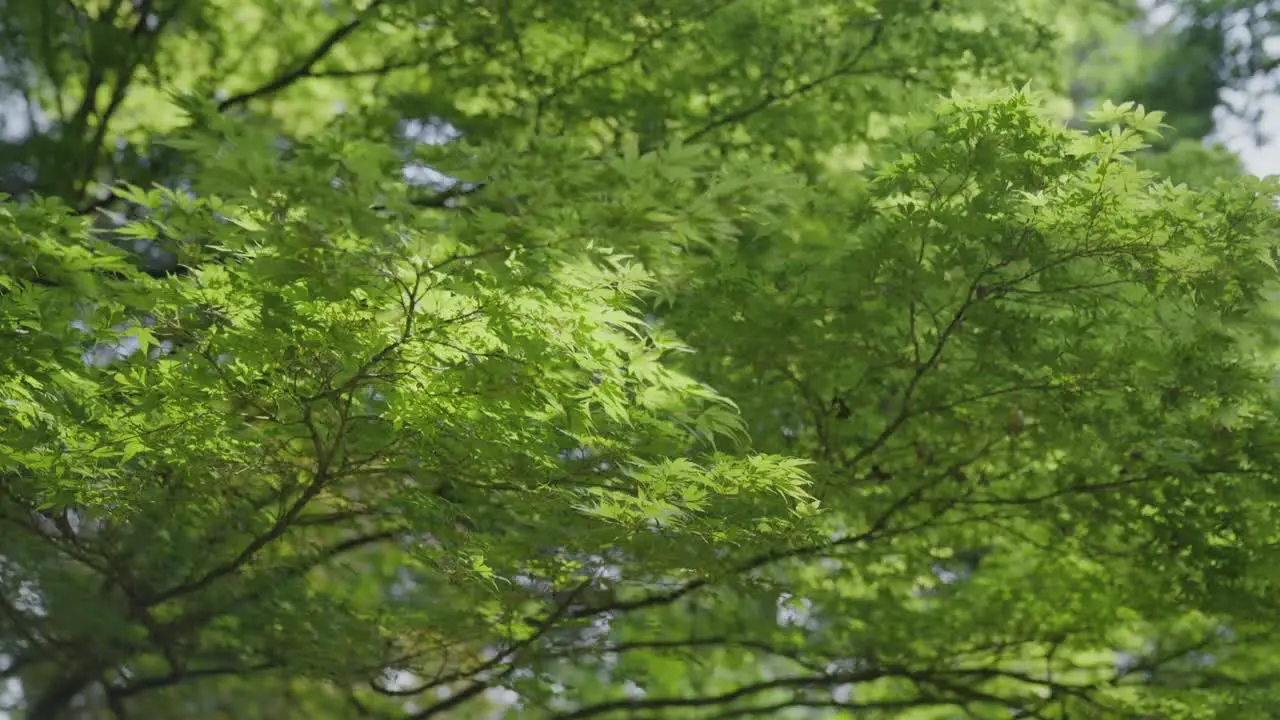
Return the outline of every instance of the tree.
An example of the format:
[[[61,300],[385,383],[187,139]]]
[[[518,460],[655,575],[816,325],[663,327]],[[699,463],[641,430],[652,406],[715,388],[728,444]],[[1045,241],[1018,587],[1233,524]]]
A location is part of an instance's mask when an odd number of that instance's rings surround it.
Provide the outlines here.
[[[1132,163],[1162,118],[1137,106],[1103,104],[1087,132],[1065,129],[1051,110],[1068,79],[1059,21],[1102,5],[773,2],[658,3],[176,2],[4,4],[5,65],[33,120],[9,148],[0,281],[0,375],[1,652],[26,717],[895,717],[1264,717],[1275,704],[1276,409],[1265,302],[1274,282],[1275,184],[1248,178],[1176,187]]]

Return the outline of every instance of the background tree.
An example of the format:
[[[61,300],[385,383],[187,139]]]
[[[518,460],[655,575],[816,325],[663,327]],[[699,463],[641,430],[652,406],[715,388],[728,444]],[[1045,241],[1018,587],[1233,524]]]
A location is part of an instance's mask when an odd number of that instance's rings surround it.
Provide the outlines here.
[[[4,73],[14,104],[3,161],[6,202],[0,255],[1,535],[0,644],[24,717],[1009,717],[1265,717],[1275,705],[1275,371],[1257,352],[1269,329],[1275,185],[1248,178],[1174,186],[1141,166],[1196,156],[1190,144],[1131,160],[1162,127],[1158,114],[1106,103],[1080,119],[1101,132],[1065,130],[1071,84],[1087,74],[1069,59],[1136,13],[1099,2],[516,2],[107,0],[57,4],[3,3]],[[1197,128],[1187,112],[1169,119],[1184,141]]]
[[[1126,24],[1093,23],[1086,40],[1080,43],[1079,66],[1071,92],[1079,107],[1108,98],[1125,98],[1167,111],[1172,129],[1143,159],[1147,167],[1201,186],[1225,175],[1240,174],[1239,160],[1221,147],[1204,148],[1204,141],[1214,136],[1221,141],[1225,126],[1251,136],[1252,143],[1261,146],[1270,142],[1263,131],[1263,110],[1275,89],[1275,7],[1267,2],[1223,2],[1219,0],[1178,0],[1144,4],[1147,12]]]

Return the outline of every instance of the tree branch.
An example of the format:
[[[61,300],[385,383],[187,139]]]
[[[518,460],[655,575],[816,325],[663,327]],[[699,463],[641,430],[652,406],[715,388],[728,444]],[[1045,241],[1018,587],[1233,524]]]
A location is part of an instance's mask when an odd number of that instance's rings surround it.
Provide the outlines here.
[[[217,110],[224,111],[246,104],[251,101],[285,90],[300,80],[311,75],[315,65],[325,58],[334,48],[363,24],[367,15],[382,4],[385,0],[372,0],[372,2],[351,21],[334,29],[292,70],[284,73],[256,88],[230,97],[218,104]]]
[[[792,99],[808,92],[836,78],[859,74],[868,74],[874,70],[858,70],[858,65],[870,51],[879,45],[882,40],[885,26],[883,21],[877,21],[871,36],[849,61],[832,71],[819,76],[797,86],[790,91],[782,92],[771,91],[755,101],[712,120],[683,139],[684,144],[692,143],[722,127],[740,122],[779,103]]]

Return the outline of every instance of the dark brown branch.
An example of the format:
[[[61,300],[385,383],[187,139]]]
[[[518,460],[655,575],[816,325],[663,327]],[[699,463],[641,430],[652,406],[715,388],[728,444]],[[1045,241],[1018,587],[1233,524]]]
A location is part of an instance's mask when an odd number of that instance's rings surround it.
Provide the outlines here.
[[[538,623],[536,631],[528,638],[516,643],[490,660],[467,672],[464,677],[474,678],[466,687],[444,699],[408,716],[405,720],[427,720],[460,705],[491,687],[493,681],[480,676],[508,663],[517,654],[536,643],[562,620],[570,616],[568,611],[573,604],[591,585],[595,578],[588,578],[567,594],[545,618]],[[418,692],[442,685],[453,680],[438,678],[420,688]],[[508,676],[515,668],[510,665],[497,674],[496,680]],[[374,690],[380,689],[375,685]]]
[[[411,200],[411,204],[418,207],[427,208],[442,208],[449,207],[448,203],[452,201],[476,194],[485,189],[489,183],[457,183],[448,189],[427,197],[422,197]]]
[[[860,682],[867,682],[887,676],[888,672],[878,669],[825,675],[787,677],[747,684],[719,694],[687,697],[669,697],[622,699],[598,703],[553,716],[553,720],[577,720],[616,713],[634,713],[650,711],[665,711],[680,708],[697,708],[728,704],[774,690],[794,689],[799,690],[810,688]]]
[[[944,704],[944,700],[926,696],[919,696],[904,700],[869,701],[865,702],[843,702],[832,699],[818,699],[799,697],[766,705],[761,705],[729,710],[710,716],[706,720],[728,720],[733,718],[756,717],[761,716],[774,717],[785,710],[799,708],[832,709],[851,711],[901,711]]]
[[[684,22],[677,22],[647,35],[639,40],[628,53],[619,59],[593,66],[581,72],[537,98],[536,104],[539,111],[548,104],[583,81],[605,74],[636,61],[656,43],[677,32],[693,24],[707,19],[738,1],[736,0],[721,0]]]
[[[81,693],[94,683],[97,673],[84,670],[70,674],[54,684],[38,696],[28,708],[24,717],[28,720],[57,720],[63,717],[67,709]]]
[[[240,666],[227,666],[189,669],[180,673],[174,672],[161,676],[139,679],[124,686],[113,688],[114,695],[122,699],[173,686],[191,680],[231,676],[243,676],[268,671],[279,667],[275,662],[265,662],[254,665]]]
[[[304,77],[320,79],[356,78],[385,75],[399,70],[415,68],[424,64],[424,59],[408,59],[404,60],[388,60],[377,66],[365,68],[338,68],[322,70],[315,70],[307,72]]]
[[[263,549],[283,536],[292,525],[293,520],[323,489],[327,481],[324,476],[318,474],[293,503],[267,530],[250,541],[234,558],[219,564],[196,578],[178,584],[147,598],[145,605],[152,606],[205,589],[222,578],[235,573],[254,558]]]
[[[230,97],[218,104],[217,110],[224,111],[247,104],[252,101],[284,90],[311,74],[315,65],[325,58],[334,48],[363,24],[366,16],[385,0],[373,0],[357,17],[330,32],[294,69],[284,73],[256,88]]]
[[[940,514],[950,509],[950,504],[919,524],[894,529],[889,527],[894,518],[913,503],[921,498],[925,491],[933,487],[952,470],[965,463],[958,463],[946,471],[906,493],[888,507],[865,531],[826,542],[782,549],[760,554],[743,562],[726,572],[730,575],[737,575],[749,572],[777,562],[804,557],[817,556],[845,546],[864,544],[886,537],[913,532],[935,521]],[[708,585],[713,581],[709,576],[690,580],[671,590],[657,593],[633,600],[616,602],[605,606],[585,608],[573,613],[571,617],[589,617],[608,612],[628,612],[669,605]],[[985,453],[988,448],[984,447],[979,453]]]
[[[94,57],[87,46],[84,51],[84,59],[88,66],[88,72],[85,84],[83,96],[68,125],[75,133],[76,138],[87,125],[89,117],[96,111],[98,91],[104,81],[109,65],[100,58]],[[122,0],[112,0],[112,4],[104,10],[103,15],[92,22],[101,22],[112,23],[123,4]]]
[[[107,106],[98,117],[93,135],[85,149],[85,164],[82,170],[81,180],[84,187],[88,186],[98,162],[112,118],[124,102],[134,76],[148,52],[152,51],[164,29],[176,16],[183,5],[176,3],[172,10],[159,17],[155,27],[149,31],[146,24],[151,16],[152,0],[144,0],[136,9],[138,17],[131,31],[131,54],[120,69]]]
[[[946,690],[948,694],[923,693],[914,698],[914,705],[962,705],[961,698],[1001,706],[1019,703],[1018,699],[995,696],[962,684],[1007,679],[1045,688],[1056,694],[1088,699],[1085,693],[1096,687],[1068,685],[1026,673],[995,668],[960,668],[944,670],[911,670],[903,667],[881,666],[854,671],[785,677],[751,683],[715,695],[623,699],[602,702],[552,716],[554,720],[575,720],[619,713],[643,717],[652,712],[664,713],[676,708],[705,708],[734,703],[776,690],[802,691],[848,684],[864,683],[887,678],[901,678],[916,685]],[[802,700],[796,703],[779,704],[779,707],[805,706]],[[730,710],[714,717],[735,717],[735,710]]]
[[[798,85],[790,91],[782,92],[771,91],[753,102],[714,119],[684,138],[684,143],[693,143],[710,133],[725,126],[738,123],[779,103],[788,101],[804,94],[834,79],[859,74],[868,74],[875,71],[870,69],[859,69],[858,66],[869,52],[879,45],[882,40],[885,27],[883,21],[878,21],[868,41],[855,53],[853,57],[836,69]]]
[[[147,599],[144,606],[153,606],[178,597],[202,590],[222,578],[236,572],[255,557],[259,552],[282,537],[292,526],[294,520],[300,516],[310,502],[320,495],[330,481],[331,463],[345,429],[345,416],[339,431],[339,437],[330,447],[325,448],[311,418],[312,410],[308,405],[304,412],[304,421],[309,430],[314,448],[317,464],[313,477],[299,495],[276,519],[269,528],[249,542],[234,558],[217,565],[198,577],[178,584]]]
[[[130,715],[128,709],[125,699],[111,683],[104,679],[99,683],[104,694],[107,707],[113,719],[114,720],[128,720]]]

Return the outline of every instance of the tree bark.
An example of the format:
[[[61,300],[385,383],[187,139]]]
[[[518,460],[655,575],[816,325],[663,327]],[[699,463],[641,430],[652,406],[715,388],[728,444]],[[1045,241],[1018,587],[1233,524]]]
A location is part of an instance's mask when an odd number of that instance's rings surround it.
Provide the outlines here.
[[[94,676],[86,672],[79,672],[68,676],[52,684],[29,705],[25,715],[26,720],[59,720],[65,717],[73,701],[94,682]]]

